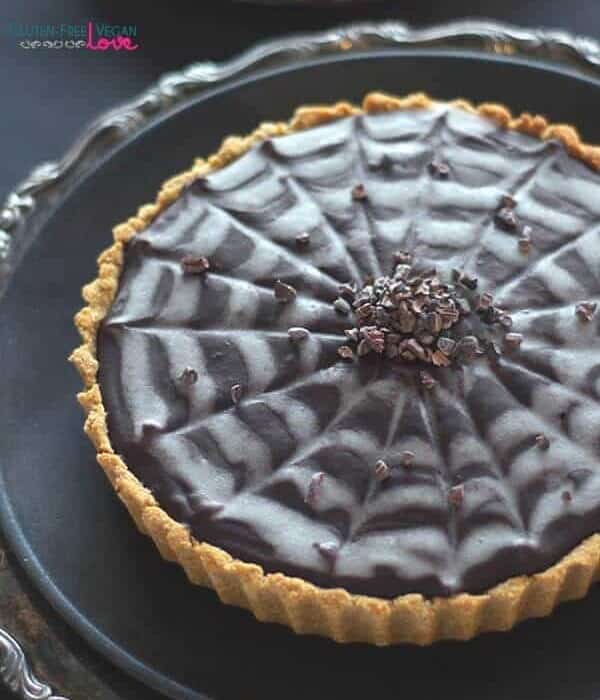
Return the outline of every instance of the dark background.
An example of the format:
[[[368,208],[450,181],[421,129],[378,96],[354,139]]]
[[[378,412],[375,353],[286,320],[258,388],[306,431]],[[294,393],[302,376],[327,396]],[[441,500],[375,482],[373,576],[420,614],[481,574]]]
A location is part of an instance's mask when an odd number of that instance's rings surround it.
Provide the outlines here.
[[[600,34],[600,0],[406,0],[399,2],[374,1],[326,7],[307,7],[261,6],[250,3],[233,3],[226,0],[197,0],[191,3],[146,0],[0,0],[0,195],[1,199],[39,162],[59,158],[81,129],[100,112],[135,95],[163,74],[198,60],[224,60],[262,39],[288,33],[322,29],[345,22],[389,18],[398,19],[420,26],[466,17],[490,18],[526,26],[547,26],[596,37]],[[16,38],[6,35],[8,22],[35,24],[80,24],[89,20],[137,25],[140,49],[130,53],[53,50],[25,50],[18,47]],[[124,698],[156,698],[95,657],[74,634],[69,636],[69,646],[92,658],[94,665],[113,688],[123,690]]]
[[[170,0],[0,0],[0,198],[4,195],[40,161],[59,157],[83,126],[100,112],[138,93],[162,74],[198,60],[222,60],[235,54],[261,39],[287,33],[321,29],[348,21],[393,18],[419,25],[425,25],[469,16],[486,17],[523,25],[557,27],[595,36],[600,35],[600,2],[596,0],[410,0],[337,3],[337,7],[306,7],[262,6],[251,3],[234,3],[229,0],[197,0],[189,2]],[[130,53],[54,50],[25,50],[18,47],[16,39],[5,35],[7,22],[79,24],[90,19],[118,24],[137,24],[141,49]]]

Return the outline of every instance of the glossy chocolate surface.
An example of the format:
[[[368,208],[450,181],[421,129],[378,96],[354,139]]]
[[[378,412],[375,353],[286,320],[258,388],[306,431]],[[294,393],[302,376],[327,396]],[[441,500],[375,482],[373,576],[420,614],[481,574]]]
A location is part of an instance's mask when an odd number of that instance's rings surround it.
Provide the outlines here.
[[[99,334],[100,379],[114,448],[173,518],[188,525],[196,538],[219,546],[240,559],[326,586],[385,597],[416,591],[428,596],[481,591],[511,576],[545,569],[600,526],[600,382],[598,315],[587,321],[575,312],[577,304],[600,296],[600,176],[567,155],[561,145],[502,130],[488,120],[451,108],[443,108],[350,118],[264,143],[224,169],[197,181],[129,245],[118,296]],[[421,385],[418,366],[370,356],[354,362],[343,361],[336,353],[353,321],[333,308],[339,284],[391,272],[396,250],[407,249],[422,266],[434,266],[445,280],[455,267],[478,278],[478,286],[513,316],[513,331],[524,336],[521,345],[492,362],[486,354],[461,367],[427,367],[437,382],[433,391]],[[507,193],[514,197],[518,232],[497,219],[498,208]],[[210,271],[192,274],[181,267],[182,258],[207,256]],[[277,279],[295,287],[297,297],[283,304],[273,292]],[[379,459],[391,467],[389,477],[381,480],[374,470]],[[289,327],[309,329],[309,336],[290,341]],[[532,246],[527,254],[517,242],[525,227]],[[351,196],[357,184],[363,184],[366,198]],[[231,401],[234,385],[242,387],[238,403]],[[430,164],[447,164],[447,173]]]

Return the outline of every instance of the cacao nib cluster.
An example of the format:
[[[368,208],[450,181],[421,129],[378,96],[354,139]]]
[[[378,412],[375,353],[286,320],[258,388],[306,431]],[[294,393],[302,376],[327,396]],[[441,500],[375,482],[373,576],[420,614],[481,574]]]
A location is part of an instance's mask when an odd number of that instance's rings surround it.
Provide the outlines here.
[[[411,254],[399,251],[396,255],[396,264],[392,276],[381,276],[369,281],[360,289],[348,284],[340,286],[340,298],[333,305],[340,313],[347,309],[339,301],[345,302],[348,312],[353,311],[356,321],[355,326],[345,331],[348,341],[339,350],[340,357],[351,360],[354,356],[362,357],[371,353],[382,355],[393,360],[412,362],[420,361],[437,366],[449,366],[457,355],[477,354],[480,350],[477,338],[469,335],[456,339],[450,331],[458,323],[462,316],[470,313],[469,305],[457,293],[455,285],[442,282],[434,269],[417,272],[413,267]]]

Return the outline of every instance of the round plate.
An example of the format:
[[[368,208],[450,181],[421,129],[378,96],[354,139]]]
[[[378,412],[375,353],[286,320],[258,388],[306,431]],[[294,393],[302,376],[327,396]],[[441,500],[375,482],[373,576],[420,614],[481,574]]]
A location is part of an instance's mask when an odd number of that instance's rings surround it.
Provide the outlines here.
[[[516,110],[526,109],[578,125],[586,139],[600,143],[600,82],[561,70],[520,60],[426,50],[329,58],[248,78],[209,92],[128,142],[95,168],[59,205],[22,260],[0,305],[0,514],[3,527],[25,568],[53,605],[88,641],[122,668],[171,697],[191,698],[422,697],[460,697],[464,700],[497,699],[592,700],[600,695],[597,655],[600,590],[595,590],[583,601],[561,607],[550,619],[525,623],[512,632],[484,636],[467,643],[442,643],[431,648],[344,646],[315,637],[300,637],[281,627],[257,623],[249,613],[220,604],[213,592],[189,585],[180,569],[161,560],[150,541],[138,534],[94,460],[93,450],[82,432],[82,413],[74,400],[81,382],[65,359],[78,342],[71,318],[80,306],[80,287],[95,276],[95,257],[110,242],[110,228],[136,210],[138,204],[152,200],[162,180],[190,165],[194,156],[213,152],[225,134],[250,132],[260,121],[287,118],[299,102],[332,102],[343,97],[358,101],[368,90],[381,89],[400,94],[422,89],[442,99],[462,96],[475,101],[498,99]]]

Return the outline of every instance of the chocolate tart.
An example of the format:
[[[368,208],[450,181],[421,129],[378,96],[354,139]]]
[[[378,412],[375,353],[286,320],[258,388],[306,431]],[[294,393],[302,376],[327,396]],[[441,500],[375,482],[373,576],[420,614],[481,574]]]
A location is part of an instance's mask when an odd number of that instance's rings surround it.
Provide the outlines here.
[[[82,290],[86,305],[75,318],[84,343],[70,356],[86,384],[78,399],[87,413],[85,429],[96,447],[99,463],[141,531],[151,536],[164,559],[180,563],[191,582],[213,588],[223,602],[250,609],[257,618],[345,642],[428,644],[443,638],[466,639],[486,630],[506,630],[522,619],[548,615],[559,601],[583,597],[597,576],[600,559],[600,382],[597,301],[600,291],[600,148],[582,143],[575,129],[526,114],[514,118],[501,104],[439,103],[420,93],[400,99],[373,92],[360,108],[347,104],[299,108],[290,123],[265,123],[248,137],[227,137],[217,153],[163,184],[157,200],[114,229],[114,244],[100,255],[98,278]]]

